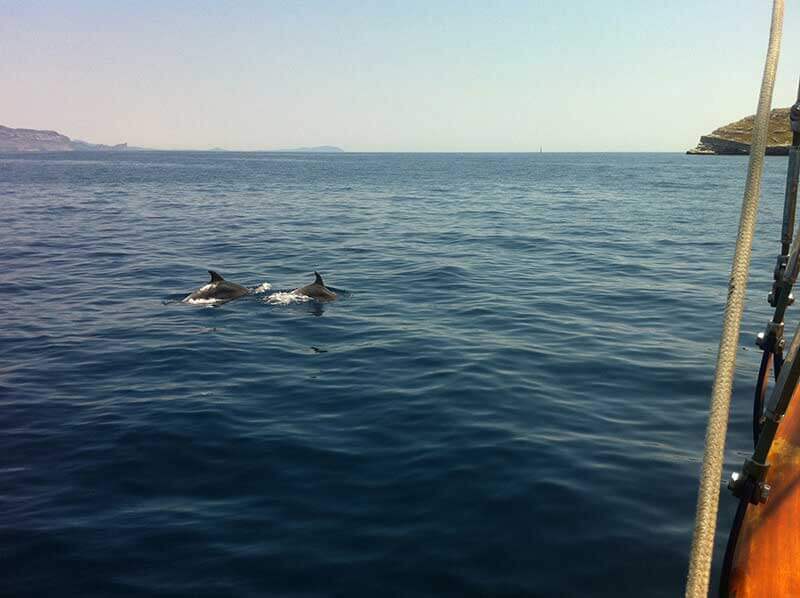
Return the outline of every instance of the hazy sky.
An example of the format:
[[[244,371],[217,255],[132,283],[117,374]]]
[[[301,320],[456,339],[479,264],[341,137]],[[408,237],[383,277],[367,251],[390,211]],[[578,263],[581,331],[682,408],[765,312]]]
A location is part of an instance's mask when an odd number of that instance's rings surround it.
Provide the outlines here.
[[[755,111],[767,39],[771,3],[766,0],[580,1],[569,2],[432,0],[206,2],[202,0],[70,1],[0,0],[0,125],[54,129],[72,137],[102,143],[122,143],[158,148],[196,148],[261,149],[330,144],[354,151],[537,151],[541,145],[545,151],[682,151],[695,144],[699,135]],[[774,106],[792,104],[800,71],[800,4],[788,1]]]

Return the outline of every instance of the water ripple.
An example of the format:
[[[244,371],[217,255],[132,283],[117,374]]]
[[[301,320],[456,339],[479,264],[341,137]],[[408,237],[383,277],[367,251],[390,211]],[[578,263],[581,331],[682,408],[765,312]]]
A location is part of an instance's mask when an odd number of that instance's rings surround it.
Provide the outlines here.
[[[5,550],[0,569],[8,595],[320,596],[324,595],[585,596],[674,596],[682,591],[694,510],[694,492],[745,161],[668,155],[313,155],[131,152],[0,156],[0,195],[7,232],[0,250],[4,326],[0,330],[0,483],[0,533]],[[763,326],[781,212],[784,159],[769,158],[746,316],[748,335]],[[736,383],[728,459],[738,464],[748,443],[748,405],[757,353],[742,351]],[[197,309],[179,301],[207,280],[208,267],[259,292],[213,309]],[[329,304],[282,301],[317,269],[342,295]],[[727,527],[734,504],[724,499],[720,527]]]

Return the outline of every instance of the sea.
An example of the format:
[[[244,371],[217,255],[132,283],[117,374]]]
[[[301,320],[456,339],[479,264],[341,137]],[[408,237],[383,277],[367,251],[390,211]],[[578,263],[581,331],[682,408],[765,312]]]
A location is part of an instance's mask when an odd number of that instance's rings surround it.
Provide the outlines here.
[[[0,154],[0,596],[162,597],[677,596],[684,588],[711,387],[748,157],[606,153],[450,154],[163,152]],[[726,476],[750,453],[751,401],[760,356],[753,342],[771,315],[766,299],[779,246],[787,158],[768,157],[728,434]],[[251,294],[222,306],[189,304],[182,299],[209,281],[208,269],[253,290]],[[339,295],[334,302],[303,301],[290,291],[311,281],[316,270]],[[722,486],[714,584],[736,501]]]

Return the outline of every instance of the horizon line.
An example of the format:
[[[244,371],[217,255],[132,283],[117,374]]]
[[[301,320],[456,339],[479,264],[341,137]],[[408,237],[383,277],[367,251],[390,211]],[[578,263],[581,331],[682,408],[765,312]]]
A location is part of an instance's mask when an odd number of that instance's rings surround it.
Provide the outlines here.
[[[272,153],[336,155],[341,154],[601,154],[631,154],[648,153],[671,154],[685,154],[687,150],[555,150],[551,151],[529,150],[357,150],[323,151],[288,149],[261,149],[257,150],[225,149],[169,148],[150,148],[136,147],[136,149],[80,150],[30,151],[16,151],[4,152],[0,150],[0,154],[11,155],[29,155],[62,153],[67,154],[95,154],[99,153],[132,154],[155,152],[187,152],[220,154],[231,153]]]

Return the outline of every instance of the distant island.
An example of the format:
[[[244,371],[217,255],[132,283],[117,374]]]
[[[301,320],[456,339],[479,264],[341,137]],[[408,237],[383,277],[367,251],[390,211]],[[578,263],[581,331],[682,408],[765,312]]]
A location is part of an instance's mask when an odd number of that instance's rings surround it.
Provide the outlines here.
[[[94,144],[79,140],[73,140],[66,136],[55,131],[18,128],[12,128],[0,125],[0,152],[37,152],[60,151],[90,151],[121,150],[134,149],[128,147],[127,143],[110,146],[101,144]]]
[[[726,125],[715,130],[710,134],[701,136],[697,146],[685,153],[693,155],[738,155],[749,154],[754,120],[754,114],[740,120]],[[787,155],[791,144],[792,134],[789,116],[790,108],[778,108],[772,110],[770,114],[766,153],[768,155]]]

